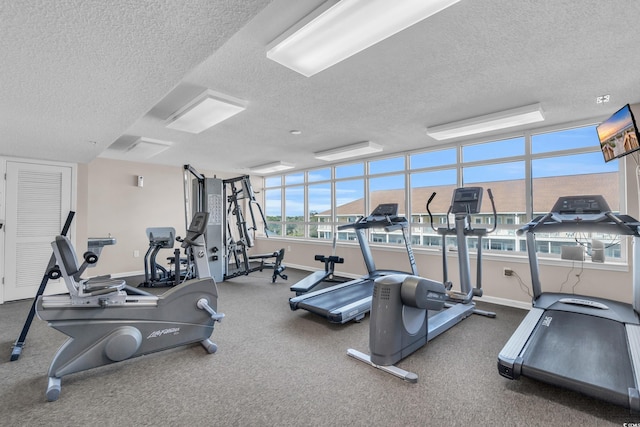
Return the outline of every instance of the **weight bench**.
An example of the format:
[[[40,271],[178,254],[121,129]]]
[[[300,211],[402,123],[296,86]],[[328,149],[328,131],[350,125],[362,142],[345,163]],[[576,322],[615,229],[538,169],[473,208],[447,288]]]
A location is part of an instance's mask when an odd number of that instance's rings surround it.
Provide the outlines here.
[[[321,270],[313,272],[309,275],[290,287],[291,291],[295,292],[297,297],[309,291],[319,284],[332,278],[336,262],[337,263],[344,263],[344,259],[342,257],[334,256],[315,255],[314,260],[319,261],[324,263],[324,271]],[[336,281],[343,281],[341,280],[333,280]]]
[[[251,261],[260,260],[260,265],[256,268],[250,270],[255,271],[261,271],[265,268],[270,268],[274,270],[272,277],[272,283],[274,283],[279,275],[283,280],[287,280],[288,276],[283,273],[286,268],[282,263],[284,256],[285,251],[283,247],[279,250],[272,253],[266,254],[259,254],[248,256],[248,259]],[[272,263],[266,263],[264,261],[273,258],[276,260]]]

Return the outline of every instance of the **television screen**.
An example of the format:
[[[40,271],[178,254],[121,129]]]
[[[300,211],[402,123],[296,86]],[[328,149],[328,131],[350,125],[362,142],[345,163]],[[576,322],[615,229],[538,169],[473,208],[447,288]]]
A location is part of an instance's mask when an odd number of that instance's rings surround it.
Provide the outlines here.
[[[608,119],[596,127],[601,147],[605,162],[625,156],[630,153],[640,149],[638,138],[638,133],[631,105],[627,104],[615,113]],[[637,107],[637,104],[632,107]]]

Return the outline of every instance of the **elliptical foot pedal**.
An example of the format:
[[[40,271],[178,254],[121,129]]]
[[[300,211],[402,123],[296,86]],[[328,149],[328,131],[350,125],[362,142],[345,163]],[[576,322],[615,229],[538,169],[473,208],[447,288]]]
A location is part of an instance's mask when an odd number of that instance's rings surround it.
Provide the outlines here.
[[[460,292],[448,290],[447,293],[447,297],[448,295],[449,299],[459,301],[464,301],[467,299],[467,295]]]

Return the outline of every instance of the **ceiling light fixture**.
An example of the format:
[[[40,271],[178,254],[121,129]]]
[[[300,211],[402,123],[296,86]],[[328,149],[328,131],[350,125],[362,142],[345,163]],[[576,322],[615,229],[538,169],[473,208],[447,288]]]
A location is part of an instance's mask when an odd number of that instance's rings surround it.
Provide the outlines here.
[[[129,147],[126,151],[127,155],[132,155],[140,159],[147,159],[156,155],[170,148],[172,144],[171,142],[159,140],[143,137],[141,137]]]
[[[307,77],[311,76],[377,43],[458,2],[460,0],[405,0],[399,1],[377,0],[331,0],[326,2],[280,36],[268,46],[267,57]]]
[[[193,100],[170,117],[167,121],[166,127],[168,128],[197,134],[245,110],[245,102],[210,90],[207,90]]]
[[[428,127],[426,131],[429,136],[437,140],[443,140],[472,135],[528,124],[539,122],[544,120],[544,113],[540,104],[535,104],[481,116],[456,122],[452,122],[446,124]]]
[[[316,159],[327,161],[334,161],[359,156],[376,153],[383,150],[382,146],[368,141],[365,141],[354,144],[314,153]]]
[[[257,166],[251,167],[250,170],[252,173],[261,174],[265,174],[282,171],[294,168],[296,166],[293,164],[281,161],[276,161],[278,162],[274,162]]]

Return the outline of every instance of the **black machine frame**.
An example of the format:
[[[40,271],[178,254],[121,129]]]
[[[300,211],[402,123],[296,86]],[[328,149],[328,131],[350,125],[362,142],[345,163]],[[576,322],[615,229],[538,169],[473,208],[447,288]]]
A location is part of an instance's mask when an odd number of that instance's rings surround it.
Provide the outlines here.
[[[225,179],[206,177],[190,165],[184,165],[184,186],[185,222],[188,221],[190,210],[206,211],[211,214],[205,237],[207,244],[207,254],[211,267],[212,275],[217,282],[267,269],[273,269],[272,283],[275,283],[278,277],[287,280],[287,276],[284,272],[286,267],[283,263],[285,251],[284,247],[271,253],[249,254],[249,249],[254,246],[253,234],[257,229],[257,222],[254,207],[256,208],[264,225],[264,234],[268,237],[272,233],[268,228],[266,218],[260,205],[257,201],[248,175]],[[243,207],[245,200],[248,209],[250,224],[248,224]],[[194,178],[190,187],[190,175]],[[188,196],[193,193],[193,200]]]

